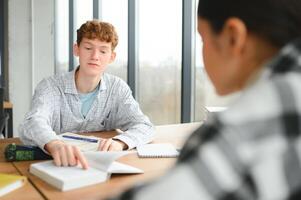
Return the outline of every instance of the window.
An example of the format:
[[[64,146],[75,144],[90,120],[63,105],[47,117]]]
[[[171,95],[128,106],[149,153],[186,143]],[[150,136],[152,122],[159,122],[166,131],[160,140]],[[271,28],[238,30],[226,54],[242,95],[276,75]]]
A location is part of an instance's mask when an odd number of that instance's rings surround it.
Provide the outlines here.
[[[74,3],[74,9],[75,27],[74,34],[76,30],[79,29],[82,24],[89,20],[92,20],[93,18],[93,0],[75,0]]]
[[[68,71],[69,67],[69,0],[56,0],[55,3],[55,66],[56,64],[55,69],[56,73],[59,73]]]
[[[138,99],[143,112],[150,117],[151,121],[155,124],[179,123],[181,115],[181,71],[182,17],[182,0],[139,0],[138,9],[139,14],[138,18],[139,48],[138,58],[139,62]]]
[[[116,58],[114,62],[107,68],[107,72],[111,74],[113,74],[121,78],[125,81],[127,81],[127,67],[128,45],[128,8],[128,1],[122,0],[104,0],[102,1],[101,10],[101,16],[102,20],[111,23],[116,29],[119,39],[118,45],[117,46],[115,50],[116,54]]]

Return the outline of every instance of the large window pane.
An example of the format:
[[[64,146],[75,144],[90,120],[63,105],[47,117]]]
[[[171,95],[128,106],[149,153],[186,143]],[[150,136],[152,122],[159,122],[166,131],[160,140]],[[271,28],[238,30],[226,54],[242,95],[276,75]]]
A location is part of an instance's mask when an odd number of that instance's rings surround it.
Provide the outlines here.
[[[116,52],[116,60],[107,68],[107,72],[115,75],[118,76],[124,80],[127,81],[127,66],[128,44],[128,1],[124,0],[102,0],[102,3],[101,8],[102,6],[101,16],[102,20],[110,23],[113,24],[116,29],[117,33],[119,37],[119,41],[118,45],[115,50]]]
[[[68,71],[69,67],[69,0],[56,0],[55,3],[55,65],[56,73],[59,73]]]
[[[93,0],[76,0],[74,1],[75,7],[74,5],[75,9],[74,15],[75,19],[75,31],[84,23],[89,20],[93,19]]]
[[[138,5],[139,12],[138,17],[139,21],[138,25],[139,29],[139,70],[138,95],[140,104],[142,109],[150,118],[154,124],[159,125],[157,124],[179,123],[181,114],[181,72],[182,16],[182,0],[138,0],[139,6]]]

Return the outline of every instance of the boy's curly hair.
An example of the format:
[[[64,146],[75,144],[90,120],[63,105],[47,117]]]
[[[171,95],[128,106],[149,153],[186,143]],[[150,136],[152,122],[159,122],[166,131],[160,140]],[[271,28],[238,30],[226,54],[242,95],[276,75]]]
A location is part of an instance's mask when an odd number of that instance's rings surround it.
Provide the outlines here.
[[[81,26],[77,31],[77,45],[79,46],[83,38],[93,39],[97,39],[101,41],[111,43],[112,45],[112,50],[114,50],[118,43],[118,36],[116,31],[113,25],[109,23],[100,21],[98,20],[91,20],[81,25]]]

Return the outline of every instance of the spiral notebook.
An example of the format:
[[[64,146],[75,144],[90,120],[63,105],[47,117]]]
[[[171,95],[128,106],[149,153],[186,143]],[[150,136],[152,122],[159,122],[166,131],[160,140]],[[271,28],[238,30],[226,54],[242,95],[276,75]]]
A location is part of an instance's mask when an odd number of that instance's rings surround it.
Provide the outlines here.
[[[177,157],[179,154],[178,150],[171,144],[169,143],[160,143],[156,144],[148,144],[140,146],[137,147],[137,152],[139,157],[146,158],[164,158],[173,157]]]

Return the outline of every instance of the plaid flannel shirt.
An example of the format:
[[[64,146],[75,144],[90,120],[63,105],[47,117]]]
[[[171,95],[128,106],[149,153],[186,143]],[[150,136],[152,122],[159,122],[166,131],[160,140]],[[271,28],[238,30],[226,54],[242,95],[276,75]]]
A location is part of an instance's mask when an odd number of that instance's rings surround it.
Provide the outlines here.
[[[264,71],[256,82],[245,89],[238,101],[231,106],[225,111],[214,116],[190,136],[181,153],[176,166],[160,179],[147,185],[134,188],[121,195],[118,199],[139,199],[148,200],[171,199],[175,200],[186,199],[207,199],[260,199],[267,200],[290,199],[301,199],[301,142],[300,138],[301,128],[301,40],[297,40],[285,46],[265,67]]]
[[[43,149],[45,144],[53,140],[58,138],[57,134],[68,132],[72,132],[76,133],[83,132],[88,132],[103,131],[117,129],[124,131],[124,132],[114,137],[126,143],[130,149],[135,147],[140,144],[144,144],[149,142],[153,139],[154,131],[154,127],[147,117],[142,113],[137,102],[133,98],[131,91],[127,84],[119,78],[105,73],[102,77],[98,92],[92,104],[90,109],[85,117],[82,116],[81,109],[81,101],[75,85],[75,80],[74,76],[76,70],[64,74],[52,76],[41,81],[36,88],[32,101],[32,109],[27,113],[23,122],[19,128],[19,136],[23,143],[30,145],[36,145]]]

